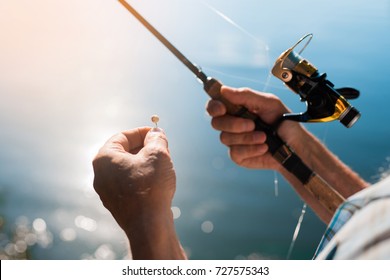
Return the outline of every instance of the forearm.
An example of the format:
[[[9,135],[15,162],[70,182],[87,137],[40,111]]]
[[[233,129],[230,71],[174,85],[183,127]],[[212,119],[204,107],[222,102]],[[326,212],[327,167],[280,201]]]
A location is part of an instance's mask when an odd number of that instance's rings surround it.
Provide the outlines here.
[[[361,177],[352,170],[337,157],[326,148],[319,140],[310,133],[304,134],[307,138],[305,147],[302,151],[302,157],[309,167],[319,175],[344,197],[347,198],[352,195],[368,186],[368,183],[364,181]]]
[[[329,151],[318,139],[301,126],[298,126],[295,131],[295,137],[288,143],[295,151],[308,167],[321,177],[331,186],[345,198],[347,198],[367,186],[367,183]],[[333,215],[329,210],[322,206],[322,205],[311,192],[306,189],[304,185],[291,174],[283,168],[279,168],[279,172],[288,180],[298,193],[308,204],[324,222],[328,223]]]
[[[137,218],[132,220],[127,227],[125,231],[129,240],[133,259],[142,260],[164,260],[185,259],[187,258],[181,246],[176,234],[171,210],[150,213],[140,212],[142,213],[138,213]]]

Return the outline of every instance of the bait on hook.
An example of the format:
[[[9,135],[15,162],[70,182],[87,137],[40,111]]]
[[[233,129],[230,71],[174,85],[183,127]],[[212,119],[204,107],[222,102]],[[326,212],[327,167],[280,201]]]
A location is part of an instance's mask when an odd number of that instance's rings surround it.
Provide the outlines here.
[[[158,128],[158,123],[160,119],[158,115],[152,115],[151,117],[151,121],[154,123],[156,128]]]

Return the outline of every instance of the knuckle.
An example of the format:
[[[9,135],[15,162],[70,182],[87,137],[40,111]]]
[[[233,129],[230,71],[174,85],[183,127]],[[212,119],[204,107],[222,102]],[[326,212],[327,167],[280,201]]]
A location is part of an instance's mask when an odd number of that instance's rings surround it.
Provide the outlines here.
[[[215,129],[217,129],[216,125],[216,121],[215,118],[212,118],[211,121],[211,126]]]
[[[105,163],[107,162],[107,154],[106,156],[103,152],[99,151],[100,152],[96,155],[92,161],[92,164],[95,170],[97,169]]]
[[[238,92],[241,94],[246,94],[252,92],[254,92],[248,87],[242,87],[238,89]]]
[[[206,104],[205,108],[209,115],[212,115],[212,100],[208,100]]]
[[[232,160],[234,162],[239,165],[243,162],[243,159],[240,152],[238,151],[236,147],[232,146],[234,147],[230,147],[229,152],[230,157]]]
[[[153,157],[155,157],[159,159],[160,158],[164,157],[166,153],[165,154],[164,150],[157,146],[153,146],[148,149],[148,156]]]
[[[263,96],[266,98],[266,102],[272,104],[272,106],[276,106],[274,107],[279,109],[277,110],[283,111],[287,111],[286,108],[282,102],[279,97],[273,94],[268,93]]]
[[[169,153],[167,149],[162,149],[159,147],[150,147],[148,150],[148,160],[152,162],[156,162],[160,163],[161,162],[165,162],[170,161],[170,157]]]
[[[221,130],[221,128],[220,119],[218,118],[212,118],[211,123],[212,127],[216,130]]]
[[[254,138],[252,134],[253,133],[248,133],[244,135],[243,136],[242,142],[246,144],[252,144],[254,142]]]
[[[208,101],[206,105],[206,110],[211,117],[216,117],[224,115],[226,113],[226,109],[224,104],[220,101],[211,99],[211,100]]]
[[[222,132],[220,134],[220,140],[223,144],[228,145],[229,143],[229,138],[227,134],[228,133]]]

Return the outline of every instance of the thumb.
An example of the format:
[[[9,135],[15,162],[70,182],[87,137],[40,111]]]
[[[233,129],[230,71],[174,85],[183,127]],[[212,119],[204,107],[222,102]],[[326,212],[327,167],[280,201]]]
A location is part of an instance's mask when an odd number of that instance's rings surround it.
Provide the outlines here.
[[[289,109],[281,102],[279,98],[272,94],[260,92],[255,91],[248,88],[238,88],[238,89],[225,86],[221,88],[221,93],[227,100],[236,105],[240,105],[246,107],[249,111],[258,115],[261,119],[267,123],[272,123],[276,121],[283,113],[289,112]]]
[[[221,93],[227,100],[236,105],[241,105],[249,109],[254,106],[258,107],[260,105],[265,101],[264,99],[265,95],[264,93],[256,92],[250,89],[246,88],[235,88],[224,86],[221,89]]]
[[[144,148],[152,148],[157,149],[163,151],[168,151],[168,140],[164,131],[160,128],[152,128],[146,135],[146,136],[144,140]]]

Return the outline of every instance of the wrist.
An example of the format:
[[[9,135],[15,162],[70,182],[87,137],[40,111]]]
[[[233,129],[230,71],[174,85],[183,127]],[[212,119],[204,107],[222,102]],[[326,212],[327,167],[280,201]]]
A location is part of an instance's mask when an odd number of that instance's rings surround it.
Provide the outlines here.
[[[182,249],[179,241],[177,237],[174,225],[173,216],[170,207],[166,207],[163,209],[158,209],[151,207],[140,209],[129,221],[125,229],[124,229],[130,243],[133,259],[185,259],[185,255]]]
[[[320,176],[334,188],[343,196],[346,198],[366,187],[367,183],[363,180],[353,171],[339,159],[321,142],[313,135],[301,126],[301,130],[296,133],[298,136],[291,145],[299,156],[307,166]]]

